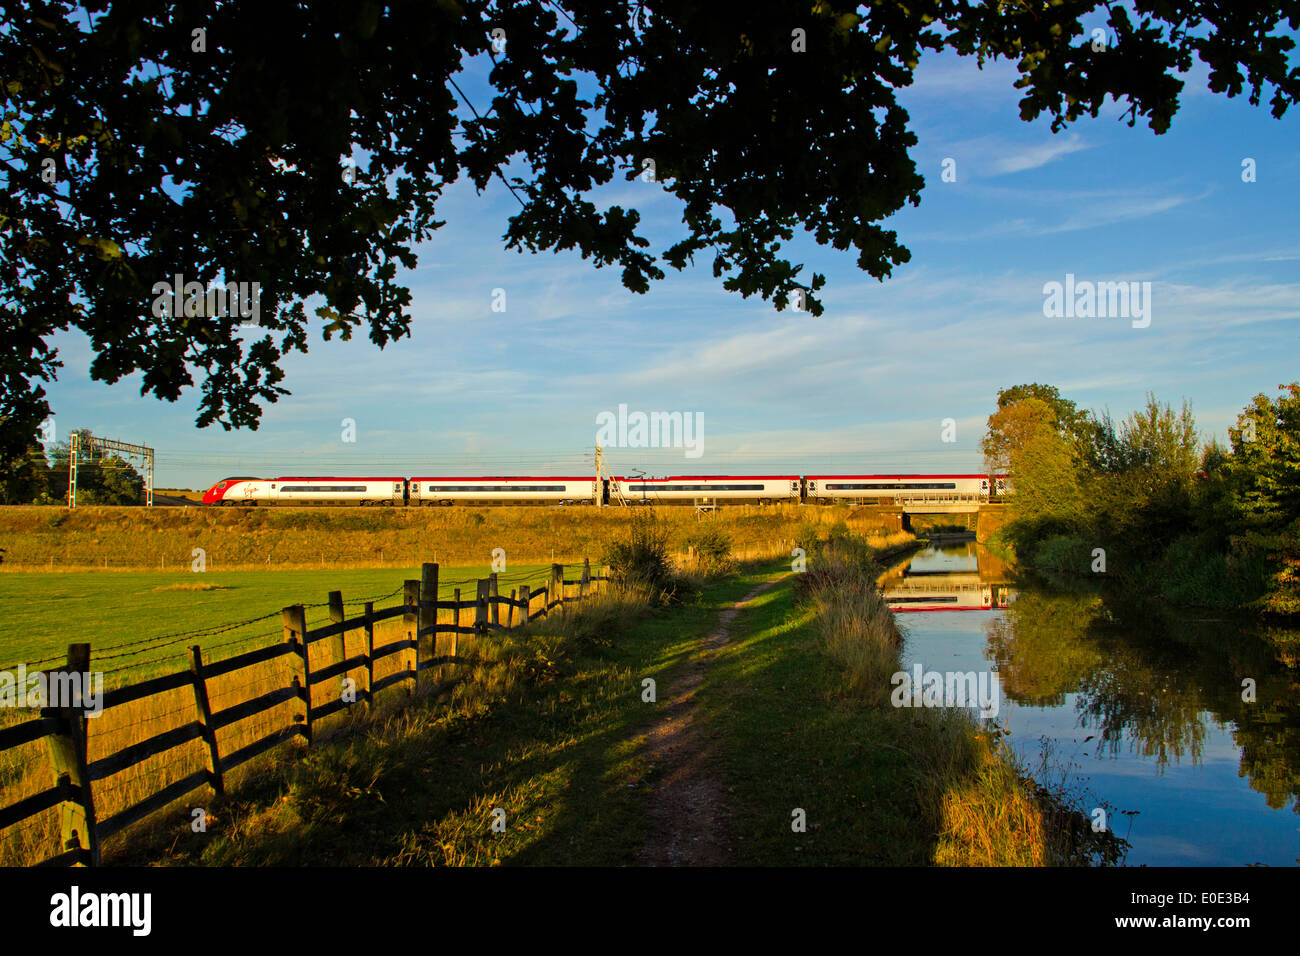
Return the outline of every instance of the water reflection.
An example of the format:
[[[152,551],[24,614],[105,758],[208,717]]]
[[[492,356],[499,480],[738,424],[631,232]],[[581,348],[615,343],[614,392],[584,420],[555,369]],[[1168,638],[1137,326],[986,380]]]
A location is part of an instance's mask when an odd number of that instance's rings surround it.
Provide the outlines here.
[[[905,613],[909,658],[935,666],[996,665],[1008,705],[1000,720],[1019,743],[1030,744],[1044,736],[1065,747],[1068,756],[1100,757],[1098,797],[1119,795],[1147,817],[1137,829],[1155,835],[1145,846],[1137,839],[1129,862],[1196,863],[1296,862],[1300,844],[1300,679],[1298,634],[1243,621],[1170,613],[1158,619],[1140,618],[1108,596],[1092,593],[1055,593],[1014,580],[1009,568],[971,541],[950,541],[924,551],[882,576],[881,585],[892,609]],[[942,610],[982,612],[965,615],[922,613]],[[1209,826],[1224,831],[1210,837],[1196,831]],[[1249,801],[1245,786],[1263,797]]]
[[[959,539],[937,543],[925,552],[886,573],[879,582],[891,610],[902,612],[984,610],[1007,607],[1010,597],[1010,580],[1007,566],[969,540]]]

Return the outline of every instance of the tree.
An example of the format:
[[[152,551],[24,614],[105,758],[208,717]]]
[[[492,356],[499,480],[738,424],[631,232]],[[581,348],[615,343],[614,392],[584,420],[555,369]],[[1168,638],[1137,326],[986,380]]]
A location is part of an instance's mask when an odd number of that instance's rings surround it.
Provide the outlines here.
[[[1101,458],[1106,466],[1095,471],[1089,494],[1105,524],[1108,539],[1122,539],[1137,552],[1157,553],[1174,539],[1190,530],[1193,522],[1194,487],[1201,457],[1198,435],[1190,405],[1185,399],[1178,414],[1149,394],[1144,408],[1131,414],[1114,434],[1107,415],[1106,446],[1114,446]]]
[[[1255,396],[1240,417],[1238,427],[1228,429],[1233,451],[1226,468],[1234,509],[1243,528],[1277,529],[1300,519],[1300,382],[1278,387],[1282,394],[1274,401],[1262,393]]]
[[[1019,527],[1022,540],[1028,535],[1035,537],[1080,531],[1091,511],[1085,496],[1076,458],[1066,439],[1055,429],[1042,424],[1027,431],[1022,442],[1011,453],[1010,466],[1015,484],[1015,494],[1011,502],[1012,518]],[[1021,407],[1037,400],[1027,399],[1010,408]]]
[[[1038,398],[1030,397],[1000,407],[988,420],[987,432],[981,443],[987,470],[991,473],[1000,473],[1011,469],[1013,459],[1032,437],[1041,431],[1057,433],[1057,418],[1051,407]]]
[[[57,330],[81,328],[93,343],[92,377],[111,382],[140,370],[143,393],[174,401],[200,374],[199,426],[257,427],[261,406],[284,395],[281,356],[307,348],[307,301],[317,296],[326,338],[364,328],[379,347],[409,332],[411,295],[397,274],[416,265],[414,247],[441,226],[434,209],[444,189],[464,174],[481,190],[494,178],[507,182],[522,204],[505,231],[506,247],[528,251],[575,248],[599,266],[616,265],[633,292],[707,254],[725,288],[785,305],[799,292],[816,315],[822,278],[779,254],[798,226],[837,250],[855,249],[860,268],[881,280],[911,256],[882,221],[919,198],[923,181],[907,151],[917,142],[895,97],[924,54],[946,49],[980,59],[1015,59],[1020,69],[1021,118],[1051,114],[1055,131],[1115,98],[1159,134],[1168,129],[1184,85],[1172,73],[1207,63],[1211,90],[1268,101],[1279,118],[1300,94],[1300,77],[1287,63],[1297,16],[1294,0],[1282,11],[1259,0],[1138,0],[1127,7],[1094,0],[1009,4],[954,0],[862,6],[842,0],[687,3],[680,0],[606,4],[552,0],[403,0],[342,4],[247,0],[47,2],[7,3],[0,38],[0,157],[6,176],[0,208],[0,471],[20,457],[49,409],[43,386],[61,365],[48,339]],[[643,174],[647,162],[683,207],[683,233],[670,247],[652,254],[635,209],[600,208],[587,197],[599,185]],[[246,340],[204,291],[215,281],[260,283],[259,333]],[[467,58],[491,57],[491,104],[468,101],[456,79]],[[170,311],[159,286],[178,274],[186,286]],[[1115,42],[1101,47],[1085,24],[1103,20]]]
[[[1036,383],[1011,387],[998,391],[997,410],[989,417],[986,434],[981,444],[988,470],[994,472],[1009,469],[1012,456],[1039,424],[1051,429],[1072,443],[1078,441],[1086,429],[1088,421],[1086,414],[1079,411],[1074,402],[1063,398],[1056,387]]]
[[[47,495],[49,483],[49,468],[44,448],[38,443],[32,443],[23,458],[15,463],[15,467],[6,474],[0,474],[0,504],[28,504],[41,502]]]

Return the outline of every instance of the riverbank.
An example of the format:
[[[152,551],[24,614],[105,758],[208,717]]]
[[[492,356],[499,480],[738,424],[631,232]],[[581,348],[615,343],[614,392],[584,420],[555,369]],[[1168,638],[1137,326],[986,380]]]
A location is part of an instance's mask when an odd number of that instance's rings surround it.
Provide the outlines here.
[[[720,659],[707,690],[717,716],[715,730],[727,742],[725,770],[737,809],[737,836],[750,862],[780,865],[879,865],[1028,866],[1116,862],[1124,846],[1106,834],[1093,834],[1081,813],[1067,805],[1064,795],[1036,784],[1002,744],[996,728],[982,725],[965,709],[898,707],[892,699],[903,638],[875,583],[881,554],[851,539],[831,540],[790,588],[776,589],[751,613]],[[804,830],[790,832],[800,819]]]
[[[983,544],[997,556],[1063,590],[1100,589],[1113,593],[1127,606],[1176,605],[1181,607],[1241,613],[1267,621],[1293,623],[1300,618],[1300,541],[1289,535],[1257,535],[1234,540],[1230,549],[1217,548],[1216,542],[1189,535],[1174,540],[1166,549],[1156,551],[1130,546],[1097,547],[1074,535],[1056,535],[1037,540],[1015,540],[1014,528],[994,535]]]

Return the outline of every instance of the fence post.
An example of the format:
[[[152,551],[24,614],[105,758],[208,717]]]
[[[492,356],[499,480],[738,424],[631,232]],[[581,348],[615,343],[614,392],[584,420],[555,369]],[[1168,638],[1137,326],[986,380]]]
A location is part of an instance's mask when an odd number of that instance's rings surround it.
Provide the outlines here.
[[[407,639],[413,642],[412,654],[414,659],[409,668],[411,685],[408,689],[408,694],[414,694],[418,683],[418,642],[417,637],[419,621],[420,580],[406,580],[404,584],[404,604],[407,609],[403,616],[403,623]]]
[[[584,558],[582,572],[579,587],[579,595],[580,599],[585,597],[587,589],[590,585],[591,573],[589,558]]]
[[[529,623],[530,617],[531,591],[529,584],[522,584],[519,589],[519,598],[521,602],[521,624],[525,625]]]
[[[344,606],[340,591],[330,591],[328,595],[329,616],[332,624],[341,623],[345,618]],[[334,658],[333,663],[339,663],[346,659],[346,649],[345,634],[341,632],[331,637],[331,648]],[[340,700],[346,687],[347,674],[339,674],[340,688]]]
[[[373,602],[366,602],[364,607],[365,615],[364,630],[365,634],[366,672],[365,700],[366,699],[367,713],[372,711],[374,706],[373,695],[374,645]]]
[[[422,633],[417,642],[419,648],[423,649],[423,653],[417,652],[417,661],[422,657],[426,660],[432,660],[437,654],[437,619],[438,615],[437,604],[439,588],[439,565],[435,562],[422,564],[420,598],[419,630],[424,633],[427,629],[427,635]],[[432,681],[436,675],[431,673],[429,679]]]
[[[461,590],[457,587],[454,591],[454,601],[456,605],[454,616],[454,620],[455,630],[453,631],[450,649],[450,656],[454,658],[458,655],[458,650],[461,622]],[[454,668],[454,664],[448,666],[444,674],[444,678],[449,677]]]
[[[564,587],[563,580],[563,564],[552,563],[550,590],[548,594],[548,606],[556,602],[563,614]]]
[[[482,637],[486,631],[489,618],[490,579],[480,579],[477,583],[475,625],[476,637]]]
[[[513,624],[515,611],[515,606],[517,590],[513,589],[511,590],[507,613],[507,621],[506,628],[509,629],[513,628]]]
[[[58,733],[47,735],[48,750],[56,781],[65,788],[75,787],[79,795],[75,801],[65,801],[60,806],[60,852],[77,849],[83,850],[81,863],[88,859],[88,865],[97,866],[100,861],[95,812],[87,764],[85,713],[72,706],[70,699],[57,708],[49,707],[45,715],[55,717],[59,725]],[[86,686],[81,682],[90,680],[90,645],[86,643],[69,644],[66,668],[61,670],[70,676],[77,675],[75,684],[64,682],[55,683],[59,670],[49,672],[48,686]]]
[[[203,672],[203,665],[200,645],[192,645],[191,650],[191,666],[196,706],[203,731],[203,736],[209,752],[209,781],[215,793],[219,796],[224,795],[224,783],[215,730],[212,725],[210,704]]]
[[[491,572],[488,579],[489,583],[489,616],[490,622],[494,625],[499,625],[499,604],[497,603],[498,593],[498,580],[496,572]]]
[[[297,690],[297,695],[305,704],[305,714],[303,718],[305,725],[305,737],[308,747],[312,742],[312,730],[310,670],[306,637],[305,609],[301,604],[282,608],[282,618],[283,638],[286,643],[298,645],[298,654],[302,670],[300,683],[300,675],[295,672],[291,686]]]

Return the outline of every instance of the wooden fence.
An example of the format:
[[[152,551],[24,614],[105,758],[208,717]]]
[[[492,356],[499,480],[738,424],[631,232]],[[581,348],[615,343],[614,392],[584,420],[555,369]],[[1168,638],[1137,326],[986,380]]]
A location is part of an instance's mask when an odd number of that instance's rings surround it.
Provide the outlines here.
[[[444,679],[428,682],[427,693],[441,693],[458,683],[457,666],[481,663],[477,658],[457,655],[460,635],[486,636],[528,622],[590,595],[607,577],[592,576],[589,561],[584,561],[580,577],[566,581],[562,564],[553,564],[545,586],[536,589],[525,583],[505,597],[497,593],[497,574],[478,581],[473,599],[438,600],[439,565],[424,563],[420,580],[406,580],[401,604],[377,610],[367,601],[361,615],[346,619],[341,592],[329,592],[329,625],[307,629],[303,604],[284,608],[281,615],[283,640],[213,663],[204,662],[200,645],[191,646],[189,668],[116,688],[101,695],[103,710],[188,688],[192,691],[192,720],[92,760],[88,755],[87,717],[81,709],[44,707],[39,717],[0,729],[0,752],[45,739],[55,785],[0,808],[0,830],[21,824],[51,808],[59,808],[60,845],[57,852],[35,865],[98,865],[102,841],[200,788],[209,787],[217,795],[225,794],[226,774],[254,758],[299,737],[311,746],[314,728],[326,717],[359,704],[370,711],[380,690],[404,684],[410,696],[417,692],[421,674],[437,668]],[[200,741],[206,752],[205,766],[168,782],[102,820],[96,814],[95,783],[193,741]],[[292,676],[288,683],[244,700],[214,708],[208,691],[214,678],[265,666],[280,658],[288,658]],[[218,731],[291,702],[292,719],[223,754]],[[50,673],[91,674],[91,648],[87,642],[70,645],[66,667]],[[375,624],[400,618],[403,638],[375,646]],[[325,640],[333,663],[313,668],[308,648]],[[376,679],[375,663],[403,653],[410,655],[395,671]],[[346,657],[345,633],[362,631],[365,647]],[[435,654],[439,634],[451,634],[450,653]],[[437,623],[438,610],[452,610],[452,623]],[[461,611],[473,611],[472,623],[461,624]],[[326,690],[334,677],[342,692]],[[565,586],[576,587],[576,594],[566,594]]]

